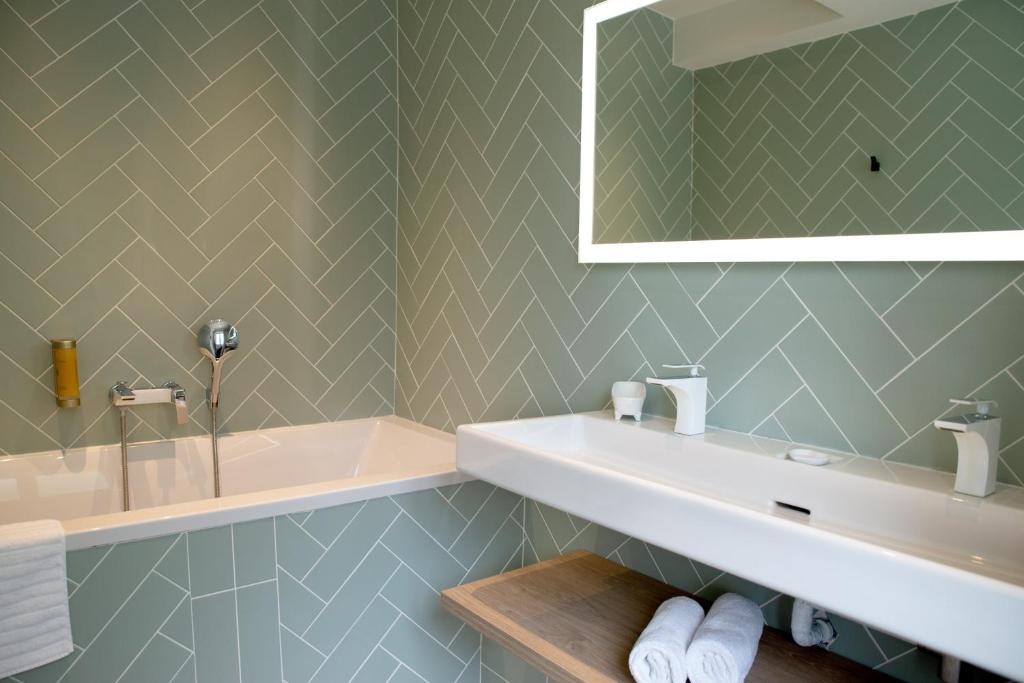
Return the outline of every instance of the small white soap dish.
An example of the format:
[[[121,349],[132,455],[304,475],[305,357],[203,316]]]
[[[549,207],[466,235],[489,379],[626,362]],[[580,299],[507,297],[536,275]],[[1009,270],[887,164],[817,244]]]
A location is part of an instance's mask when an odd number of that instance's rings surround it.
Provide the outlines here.
[[[815,466],[827,465],[831,460],[828,454],[808,448],[791,448],[785,453],[784,457],[799,463]]]
[[[613,383],[611,392],[616,420],[620,420],[623,416],[632,416],[637,423],[641,420],[646,393],[646,384],[639,382],[621,381]]]

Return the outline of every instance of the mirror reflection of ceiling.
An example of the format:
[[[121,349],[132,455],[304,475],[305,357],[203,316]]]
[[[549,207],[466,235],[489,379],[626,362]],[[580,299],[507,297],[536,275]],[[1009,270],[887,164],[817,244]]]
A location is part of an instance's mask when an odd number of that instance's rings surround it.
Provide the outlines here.
[[[1016,0],[962,0],[876,25],[697,70],[680,68],[671,61],[678,27],[665,13],[642,9],[599,24],[594,242],[604,243],[1015,229],[1024,229],[1024,5]],[[708,11],[745,0],[668,0],[678,6]]]
[[[837,35],[950,4],[952,0],[663,0],[648,7],[674,21],[673,61],[678,66],[690,69],[700,69]]]

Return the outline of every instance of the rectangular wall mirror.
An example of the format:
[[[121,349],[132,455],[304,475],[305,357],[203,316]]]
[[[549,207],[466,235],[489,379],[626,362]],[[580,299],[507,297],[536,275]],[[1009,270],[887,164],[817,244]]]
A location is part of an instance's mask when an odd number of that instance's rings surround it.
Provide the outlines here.
[[[1024,4],[1011,0],[609,0],[587,9],[584,24],[579,255],[581,262],[643,262],[1024,260]]]

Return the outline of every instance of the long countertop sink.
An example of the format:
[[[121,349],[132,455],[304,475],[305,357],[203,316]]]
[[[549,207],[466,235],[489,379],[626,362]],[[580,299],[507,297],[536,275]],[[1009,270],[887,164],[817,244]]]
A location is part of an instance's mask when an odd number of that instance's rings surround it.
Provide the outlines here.
[[[457,432],[457,466],[467,474],[755,582],[820,605],[854,619],[1017,680],[1024,680],[1024,648],[1019,647],[1024,629],[1024,489],[1001,485],[991,497],[980,499],[952,493],[952,475],[863,456],[826,451],[830,463],[816,467],[784,458],[789,443],[719,430],[688,437],[673,434],[670,421],[647,417],[642,423],[615,422],[609,413],[591,413],[461,426]]]

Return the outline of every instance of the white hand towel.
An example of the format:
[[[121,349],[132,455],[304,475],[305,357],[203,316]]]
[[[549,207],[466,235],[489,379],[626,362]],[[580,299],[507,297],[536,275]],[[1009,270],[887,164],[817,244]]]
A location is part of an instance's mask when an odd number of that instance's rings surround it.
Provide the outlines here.
[[[685,683],[687,676],[685,661],[687,647],[704,615],[703,608],[694,600],[684,597],[676,597],[666,601],[659,606],[651,620],[634,645],[629,656],[629,669],[634,679],[639,683]]]
[[[725,594],[715,601],[693,638],[687,651],[686,660],[688,674],[692,683],[741,683],[752,667],[763,628],[763,615],[757,604],[736,594]]]
[[[0,525],[0,679],[46,664],[73,652],[68,604],[64,532],[60,523],[53,519],[14,524]]]

